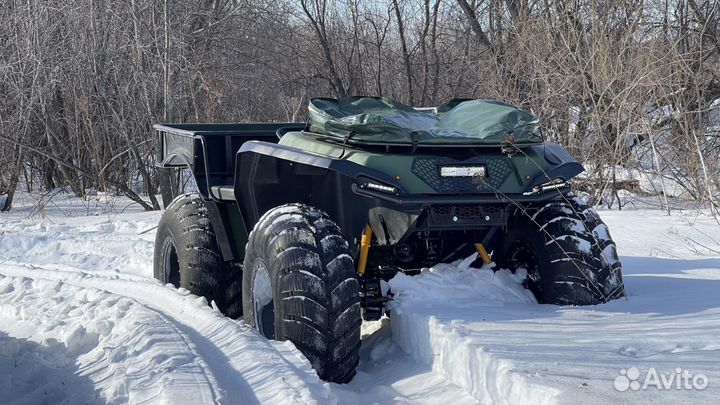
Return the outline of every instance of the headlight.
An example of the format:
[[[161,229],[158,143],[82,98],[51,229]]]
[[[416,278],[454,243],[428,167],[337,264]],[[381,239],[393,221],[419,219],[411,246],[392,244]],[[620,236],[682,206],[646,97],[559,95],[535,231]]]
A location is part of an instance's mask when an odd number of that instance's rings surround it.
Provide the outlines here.
[[[398,190],[396,187],[385,184],[372,179],[364,178],[364,177],[359,179],[359,187],[361,188],[368,189],[385,193],[393,194],[397,194]]]
[[[534,187],[531,191],[525,192],[524,191],[523,195],[532,195],[541,193],[550,190],[554,190],[563,188],[569,186],[569,182],[559,178],[554,179]]]
[[[397,190],[395,187],[389,186],[384,185],[371,182],[367,182],[369,183],[365,183],[365,186],[370,189],[383,192],[391,193],[395,194]]]

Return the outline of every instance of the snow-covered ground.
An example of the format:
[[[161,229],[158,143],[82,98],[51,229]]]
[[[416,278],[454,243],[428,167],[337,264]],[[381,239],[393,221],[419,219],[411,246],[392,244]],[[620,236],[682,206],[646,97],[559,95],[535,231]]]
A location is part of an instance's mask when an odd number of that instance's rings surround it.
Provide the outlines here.
[[[241,322],[222,317],[202,299],[152,280],[153,229],[161,214],[142,212],[120,200],[82,202],[59,194],[39,210],[34,199],[22,193],[13,212],[0,214],[0,403],[204,403],[432,404],[440,402],[501,404],[584,403],[714,403],[720,395],[720,237],[720,227],[712,218],[675,212],[671,218],[658,211],[603,211],[622,258],[628,298],[600,306],[568,308],[537,304],[521,284],[521,276],[502,271],[468,268],[469,261],[436,267],[413,278],[400,276],[390,282],[397,295],[389,320],[363,325],[364,338],[358,375],[350,385],[321,383],[301,354],[289,343],[268,342]],[[666,390],[652,386],[635,390],[634,380],[642,384],[652,367],[660,379],[674,378]],[[696,375],[696,389],[676,389],[684,371]],[[706,377],[707,387],[699,390],[700,376]]]

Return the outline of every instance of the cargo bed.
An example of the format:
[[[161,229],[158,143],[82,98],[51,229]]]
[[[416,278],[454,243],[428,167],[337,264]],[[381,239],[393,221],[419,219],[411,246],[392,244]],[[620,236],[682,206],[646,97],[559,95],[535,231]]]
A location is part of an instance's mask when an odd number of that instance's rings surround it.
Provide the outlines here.
[[[259,141],[275,143],[284,132],[305,129],[307,125],[303,123],[259,123],[241,124],[157,124],[153,126],[160,140],[160,150],[158,167],[169,168],[181,168],[188,167],[193,173],[197,183],[198,191],[206,198],[216,200],[234,200],[233,188],[235,169],[235,155],[244,143],[250,141]]]

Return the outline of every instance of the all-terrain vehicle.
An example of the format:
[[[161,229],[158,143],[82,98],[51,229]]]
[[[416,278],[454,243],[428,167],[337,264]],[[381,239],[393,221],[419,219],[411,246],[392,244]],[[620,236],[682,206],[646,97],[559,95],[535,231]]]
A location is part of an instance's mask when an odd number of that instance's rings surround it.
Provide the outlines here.
[[[570,181],[585,169],[557,144],[544,142],[537,118],[512,106],[492,100],[454,100],[438,108],[416,109],[385,98],[355,97],[344,99],[313,99],[310,104],[310,123],[240,124],[177,124],[155,125],[161,144],[160,167],[191,168],[199,193],[178,196],[165,210],[156,233],[155,277],[213,301],[227,316],[241,318],[269,339],[290,340],[305,354],[322,379],[344,384],[354,376],[359,357],[361,321],[383,317],[391,293],[382,284],[399,273],[414,274],[437,263],[462,259],[477,252],[483,264],[496,263],[497,268],[527,269],[526,285],[542,304],[587,305],[602,303],[624,295],[620,264],[612,238],[596,212],[571,193]]]

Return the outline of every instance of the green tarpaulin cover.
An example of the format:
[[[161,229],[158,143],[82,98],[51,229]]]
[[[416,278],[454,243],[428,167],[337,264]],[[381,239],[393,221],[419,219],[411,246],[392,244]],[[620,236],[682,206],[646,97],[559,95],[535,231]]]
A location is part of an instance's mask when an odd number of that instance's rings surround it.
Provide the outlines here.
[[[379,97],[351,97],[342,99],[320,98],[312,99],[309,106],[311,122],[310,131],[343,138],[358,142],[404,144],[462,144],[485,143],[497,144],[506,139],[510,133],[514,142],[541,142],[537,118],[510,105],[492,100],[454,100],[437,108],[437,112],[419,111],[411,107],[390,99]]]

